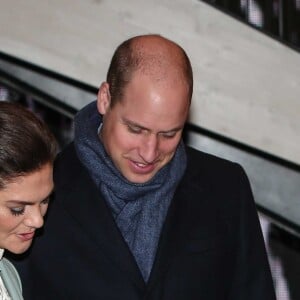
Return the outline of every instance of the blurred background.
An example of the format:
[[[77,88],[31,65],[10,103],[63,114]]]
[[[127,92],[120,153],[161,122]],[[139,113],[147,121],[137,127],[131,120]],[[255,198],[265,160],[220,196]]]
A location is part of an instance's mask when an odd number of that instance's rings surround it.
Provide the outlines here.
[[[298,50],[300,49],[300,0],[202,0],[205,2],[215,7],[252,26],[257,28],[262,31]]]

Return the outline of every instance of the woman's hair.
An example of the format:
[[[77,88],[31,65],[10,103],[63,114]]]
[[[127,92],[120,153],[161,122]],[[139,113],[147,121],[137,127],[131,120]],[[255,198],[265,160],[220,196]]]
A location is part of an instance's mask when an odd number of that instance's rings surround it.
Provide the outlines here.
[[[7,183],[12,181],[18,177],[31,173],[39,169],[48,163],[52,164],[57,153],[57,143],[53,135],[43,121],[41,120],[31,112],[21,105],[8,102],[0,101],[0,189],[4,188]]]

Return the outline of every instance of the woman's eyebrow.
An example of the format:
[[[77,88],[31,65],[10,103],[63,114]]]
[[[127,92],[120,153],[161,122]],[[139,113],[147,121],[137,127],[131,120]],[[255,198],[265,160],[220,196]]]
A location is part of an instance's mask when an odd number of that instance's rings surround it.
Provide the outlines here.
[[[8,200],[7,202],[9,203],[23,205],[32,205],[35,204],[29,201],[17,200],[16,200]]]
[[[7,202],[12,204],[27,205],[33,205],[36,204],[30,201],[19,200],[15,199],[10,199],[12,200],[8,200]],[[43,199],[39,202],[42,202],[50,197],[51,195],[54,191],[54,189],[52,189],[50,193]]]

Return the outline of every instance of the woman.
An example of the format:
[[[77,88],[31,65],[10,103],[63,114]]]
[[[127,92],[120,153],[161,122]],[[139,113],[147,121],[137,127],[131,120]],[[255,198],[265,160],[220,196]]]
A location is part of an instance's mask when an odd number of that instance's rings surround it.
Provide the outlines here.
[[[13,253],[18,254],[22,253],[29,248],[35,235],[35,231],[43,225],[43,217],[47,210],[49,198],[53,188],[52,169],[53,161],[56,155],[57,147],[55,139],[45,124],[32,113],[20,105],[0,101],[0,299],[11,299],[15,300],[22,299],[22,290],[20,280],[16,270],[13,266],[3,255],[5,249]]]

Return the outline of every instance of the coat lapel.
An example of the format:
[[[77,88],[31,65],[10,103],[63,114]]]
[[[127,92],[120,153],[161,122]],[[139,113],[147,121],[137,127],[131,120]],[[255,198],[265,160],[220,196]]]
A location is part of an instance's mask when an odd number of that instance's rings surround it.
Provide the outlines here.
[[[70,182],[66,185],[64,185],[64,194],[69,196],[67,198],[63,199],[62,204],[68,212],[80,225],[83,231],[98,245],[100,250],[111,260],[113,264],[133,280],[134,284],[141,289],[146,287],[141,274],[133,256],[130,251],[117,226],[110,211],[100,193],[85,169],[80,164],[80,168],[76,172],[76,176],[72,175],[72,182]]]
[[[182,244],[181,240],[184,235],[185,237],[184,229],[181,225],[185,223],[186,216],[183,211],[186,211],[186,204],[188,201],[187,197],[189,197],[181,187],[182,182],[177,189],[169,209],[162,231],[159,243],[155,260],[149,280],[147,285],[148,290],[152,289],[152,288],[160,277],[166,272],[171,262],[176,255],[180,249],[179,245]],[[190,195],[195,195],[193,190],[193,186],[191,184],[189,191]],[[199,195],[199,188],[198,193]]]
[[[210,203],[211,186],[207,186],[204,178],[200,179],[198,168],[194,168],[194,161],[190,160],[186,171],[176,191],[168,212],[162,231],[159,243],[155,260],[150,277],[147,288],[149,290],[153,288],[158,280],[163,277],[169,266],[175,258],[181,257],[179,252],[184,250],[182,249],[188,245],[188,240],[194,237],[190,236],[195,233],[201,235],[203,234],[201,223],[205,223],[205,219],[209,218],[213,218],[214,213],[210,214],[205,206]],[[212,235],[214,233],[208,233],[208,235]]]

